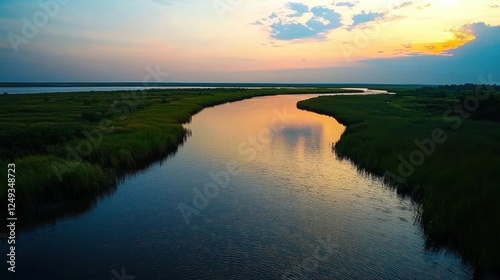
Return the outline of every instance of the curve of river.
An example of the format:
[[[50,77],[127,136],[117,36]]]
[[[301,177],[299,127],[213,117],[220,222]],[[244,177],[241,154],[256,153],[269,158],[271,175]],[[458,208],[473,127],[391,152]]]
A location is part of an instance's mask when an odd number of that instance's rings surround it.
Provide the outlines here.
[[[361,175],[350,162],[337,160],[330,144],[339,139],[345,128],[332,118],[296,109],[296,102],[318,95],[287,95],[255,98],[206,109],[194,116],[187,126],[193,134],[174,156],[124,180],[113,194],[102,199],[89,211],[79,216],[57,221],[51,225],[17,235],[17,272],[1,279],[304,279],[471,279],[471,268],[461,263],[460,257],[444,251],[433,252],[426,249],[423,233],[415,218],[415,206],[409,199],[403,199],[377,179]],[[6,244],[0,244],[1,252],[7,252]]]

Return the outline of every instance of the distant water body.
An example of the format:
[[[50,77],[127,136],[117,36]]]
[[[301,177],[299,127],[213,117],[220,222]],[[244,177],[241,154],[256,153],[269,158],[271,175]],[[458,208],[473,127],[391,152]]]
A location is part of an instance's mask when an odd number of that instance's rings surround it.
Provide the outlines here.
[[[83,92],[106,91],[128,91],[137,90],[160,89],[185,89],[208,88],[218,88],[216,87],[188,86],[179,86],[157,87],[141,87],[128,86],[124,87],[0,87],[0,93],[17,94],[35,94],[44,93],[67,92]]]
[[[303,87],[296,87],[280,86],[274,87],[270,86],[262,87],[255,86],[255,87],[220,86],[162,86],[148,87],[126,86],[118,86],[114,87],[110,86],[101,86],[97,87],[91,86],[81,86],[77,87],[71,86],[58,86],[54,87],[0,87],[0,94],[4,93],[11,94],[29,94],[52,93],[58,93],[56,92],[64,93],[87,92],[110,91],[131,91],[138,90],[161,89],[205,89],[228,88],[260,89],[267,88],[286,88],[290,89],[297,88],[305,88]],[[366,94],[391,94],[384,90],[375,90],[359,87],[361,88],[342,88],[348,90],[364,90]]]

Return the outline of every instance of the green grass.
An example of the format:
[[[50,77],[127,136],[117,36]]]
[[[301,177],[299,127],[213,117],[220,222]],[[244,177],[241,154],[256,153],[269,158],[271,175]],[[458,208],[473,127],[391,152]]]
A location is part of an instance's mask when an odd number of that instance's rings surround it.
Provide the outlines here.
[[[4,217],[7,201],[7,164],[14,162],[16,166],[16,199],[18,203],[18,214],[34,215],[37,207],[58,202],[85,197],[95,197],[113,187],[122,176],[145,167],[155,161],[163,159],[170,153],[175,152],[177,148],[187,137],[187,132],[181,124],[190,120],[191,116],[206,107],[258,96],[279,94],[345,92],[337,89],[268,89],[256,90],[234,89],[187,89],[183,90],[159,90],[118,92],[54,93],[26,95],[0,95],[0,165],[3,169],[0,173],[0,216]]]
[[[409,194],[420,202],[420,219],[431,244],[445,244],[458,250],[466,259],[471,261],[479,267],[487,269],[498,269],[500,265],[500,171],[500,124],[498,120],[500,99],[498,95],[493,95],[480,103],[479,109],[471,112],[471,117],[462,119],[461,126],[455,126],[458,118],[452,120],[443,118],[443,114],[457,102],[463,105],[463,99],[473,94],[469,91],[437,89],[422,89],[418,90],[395,90],[396,95],[352,96],[319,97],[297,103],[299,108],[335,117],[340,122],[348,126],[335,148],[336,155],[351,159],[360,169],[382,176],[390,183],[396,186],[400,194]],[[421,165],[415,165],[415,171],[408,176],[398,170],[401,163],[400,156],[408,160],[411,153],[419,149],[415,141],[431,138],[433,130],[440,127],[448,137],[442,144],[436,143],[435,151],[425,158]]]

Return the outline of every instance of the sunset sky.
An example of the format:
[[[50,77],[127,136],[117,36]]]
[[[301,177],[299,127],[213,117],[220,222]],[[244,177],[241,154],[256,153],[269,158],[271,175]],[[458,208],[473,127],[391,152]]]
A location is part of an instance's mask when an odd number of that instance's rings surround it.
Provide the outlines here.
[[[424,83],[431,84],[480,82],[481,77],[492,82],[500,81],[500,0],[449,0],[383,1],[379,0],[339,1],[312,0],[291,2],[274,0],[262,1],[236,0],[79,0],[5,0],[0,2],[0,81],[141,81],[153,69],[161,69],[163,81],[268,82],[382,83]]]

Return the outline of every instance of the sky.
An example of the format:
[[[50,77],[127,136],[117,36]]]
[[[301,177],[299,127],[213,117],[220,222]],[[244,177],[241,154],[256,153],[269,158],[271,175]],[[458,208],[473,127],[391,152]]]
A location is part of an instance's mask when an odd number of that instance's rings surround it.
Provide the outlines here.
[[[295,1],[203,0],[1,0],[0,5],[0,81],[142,81],[183,82],[269,82],[439,84],[460,83],[497,83],[500,79],[500,0],[357,0],[353,1],[299,0]]]

